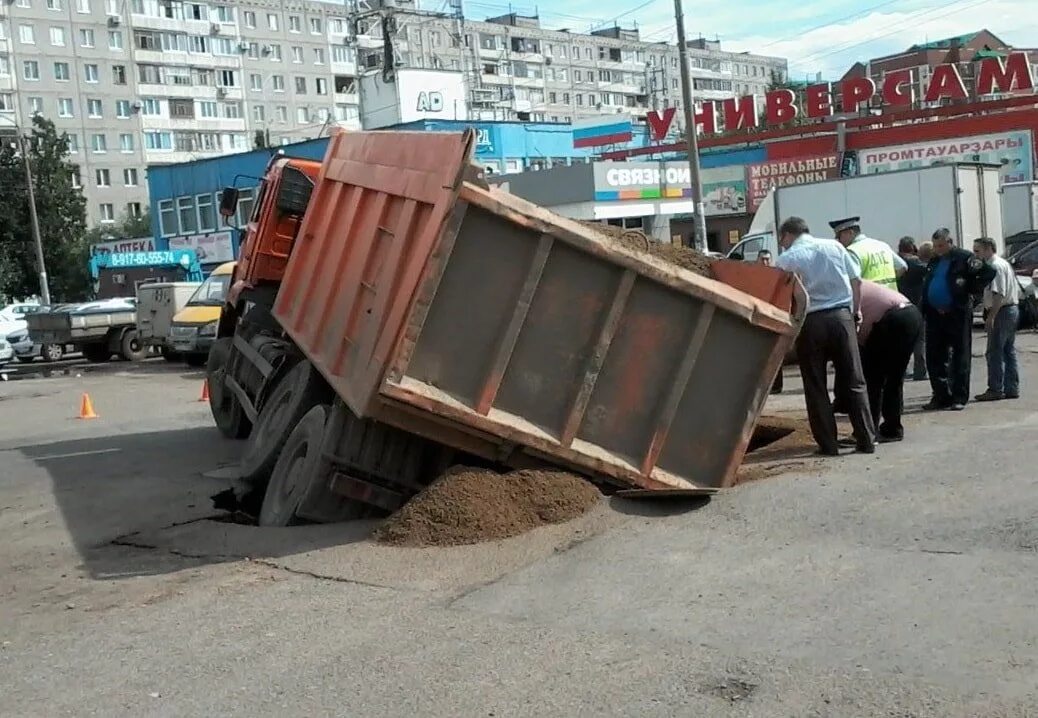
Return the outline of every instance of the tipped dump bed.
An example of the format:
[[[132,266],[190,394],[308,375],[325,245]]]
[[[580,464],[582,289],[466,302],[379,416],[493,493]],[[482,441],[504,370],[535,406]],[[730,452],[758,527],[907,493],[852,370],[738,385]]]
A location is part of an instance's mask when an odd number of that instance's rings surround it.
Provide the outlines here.
[[[716,282],[621,246],[594,231],[506,193],[462,180],[469,173],[472,133],[342,133],[333,138],[275,304],[274,314],[353,412],[485,457],[517,464],[527,455],[608,479],[623,486],[647,488],[712,488],[731,484],[771,384],[796,333],[804,304],[802,293],[790,314],[799,286],[791,276],[777,270],[728,262],[715,264]]]

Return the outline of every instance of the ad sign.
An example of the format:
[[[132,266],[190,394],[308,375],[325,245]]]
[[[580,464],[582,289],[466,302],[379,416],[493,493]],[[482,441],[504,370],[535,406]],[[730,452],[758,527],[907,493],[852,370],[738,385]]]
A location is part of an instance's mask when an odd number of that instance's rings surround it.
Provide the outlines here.
[[[174,237],[169,239],[170,249],[190,249],[195,251],[200,264],[212,264],[233,261],[234,257],[232,235],[231,231],[223,231],[214,233]]]
[[[747,165],[747,180],[749,195],[748,205],[751,212],[756,210],[772,188],[811,183],[840,177],[840,163],[838,154],[833,153],[825,155],[787,160],[777,160]]]
[[[142,238],[124,239],[96,243],[91,245],[91,255],[137,252],[151,252],[155,251],[155,245],[153,237],[140,237]]]
[[[602,162],[594,164],[595,201],[662,200],[689,200],[691,196],[690,171],[687,162],[646,162],[614,163]],[[705,207],[707,216],[740,214],[747,212],[747,191],[745,174],[742,166],[730,166],[702,170],[702,177]]]
[[[869,174],[955,162],[980,162],[1001,165],[1000,176],[1003,183],[1010,182],[1029,181],[1033,179],[1033,152],[1030,131],[1015,131],[1005,133],[896,145],[859,151],[859,173]]]
[[[497,143],[496,136],[498,132],[498,128],[490,126],[482,126],[476,125],[474,127],[476,134],[475,154],[478,156],[494,155]]]

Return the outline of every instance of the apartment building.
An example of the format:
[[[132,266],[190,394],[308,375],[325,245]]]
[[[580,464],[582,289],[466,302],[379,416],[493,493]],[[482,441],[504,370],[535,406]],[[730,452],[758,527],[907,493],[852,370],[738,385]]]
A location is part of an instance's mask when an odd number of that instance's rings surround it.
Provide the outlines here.
[[[0,6],[0,125],[28,127],[34,114],[43,114],[68,135],[70,151],[80,173],[72,180],[81,185],[87,200],[89,223],[110,224],[126,214],[141,214],[148,202],[146,167],[251,149],[258,131],[275,144],[316,136],[331,122],[359,128],[355,51],[344,6],[321,2],[194,3],[171,0],[5,0]],[[216,219],[210,208],[184,227],[185,232],[211,230]]]
[[[396,63],[405,67],[463,70],[469,89],[470,116],[474,119],[497,120],[569,121],[593,114],[626,112],[639,118],[653,108],[680,107],[681,97],[678,48],[672,44],[642,40],[637,29],[614,27],[583,33],[542,28],[539,19],[512,13],[479,21],[430,15],[398,8],[393,14],[391,40]],[[687,43],[695,100],[715,100],[764,92],[774,76],[785,79],[788,62],[782,58],[724,51],[718,41],[696,39]],[[358,36],[361,67],[379,67],[384,50],[381,43],[367,44]],[[380,34],[367,30],[372,39]]]

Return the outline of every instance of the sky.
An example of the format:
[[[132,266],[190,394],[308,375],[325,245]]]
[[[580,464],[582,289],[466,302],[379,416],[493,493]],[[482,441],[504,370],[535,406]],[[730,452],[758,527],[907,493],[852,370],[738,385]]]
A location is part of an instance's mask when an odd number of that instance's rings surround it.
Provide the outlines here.
[[[1038,47],[1038,11],[1034,11],[1034,0],[766,0],[731,0],[727,2],[685,2],[687,37],[720,38],[723,49],[787,57],[793,79],[813,78],[817,72],[827,79],[838,79],[854,62],[901,51],[914,44],[960,35],[986,28],[1008,44],[1020,47]],[[543,4],[514,2],[510,7],[507,0],[465,0],[465,16],[479,19],[511,10],[525,14],[540,14],[542,27],[587,31],[594,26],[637,23],[643,39],[675,42],[674,0],[569,0]],[[423,1],[422,6],[433,10],[438,0]]]

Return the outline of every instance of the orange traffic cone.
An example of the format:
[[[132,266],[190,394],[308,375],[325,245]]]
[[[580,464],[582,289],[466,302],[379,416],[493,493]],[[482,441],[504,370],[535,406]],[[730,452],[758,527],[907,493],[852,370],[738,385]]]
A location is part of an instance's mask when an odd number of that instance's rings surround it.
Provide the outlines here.
[[[99,417],[94,410],[91,399],[87,393],[82,393],[81,405],[79,414],[77,418],[82,419],[94,419]]]
[[[198,401],[201,402],[210,402],[210,395],[207,378],[203,382],[202,392]]]

